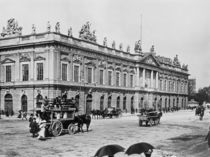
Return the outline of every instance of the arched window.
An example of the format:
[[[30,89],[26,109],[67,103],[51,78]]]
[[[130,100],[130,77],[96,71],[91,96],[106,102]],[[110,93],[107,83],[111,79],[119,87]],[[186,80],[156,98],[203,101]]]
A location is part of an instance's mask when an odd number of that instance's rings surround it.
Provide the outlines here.
[[[126,95],[123,99],[123,110],[127,110],[126,105]]]
[[[13,111],[13,99],[11,94],[6,94],[5,97],[5,108],[4,108],[6,116],[13,115],[14,114]]]
[[[37,108],[41,108],[41,105],[43,101],[43,98],[41,94],[38,94],[36,98],[36,103],[37,107],[36,105]]]
[[[110,95],[108,98],[108,108],[111,107],[111,103],[112,97]]]
[[[100,109],[101,111],[104,110],[104,95],[100,97]]]
[[[120,108],[120,96],[118,96],[117,99],[117,106],[116,104],[117,108]]]
[[[26,95],[22,95],[21,100],[21,109],[22,111],[27,112],[27,96]]]

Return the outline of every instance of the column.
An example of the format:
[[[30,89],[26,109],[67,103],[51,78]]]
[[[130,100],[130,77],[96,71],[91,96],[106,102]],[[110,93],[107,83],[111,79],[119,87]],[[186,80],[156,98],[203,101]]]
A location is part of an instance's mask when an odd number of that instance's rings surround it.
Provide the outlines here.
[[[159,84],[158,86],[159,81],[158,76],[158,72],[156,72],[156,89],[158,89],[158,88]]]
[[[153,88],[153,70],[151,70],[151,76],[150,80],[151,78],[150,83],[150,88]]]
[[[139,72],[139,67],[137,67],[136,82],[136,85],[134,86],[139,87],[140,85],[139,77],[140,79]]]
[[[143,72],[142,76],[143,78],[142,77],[143,81],[143,89],[145,86],[145,69],[143,67]]]

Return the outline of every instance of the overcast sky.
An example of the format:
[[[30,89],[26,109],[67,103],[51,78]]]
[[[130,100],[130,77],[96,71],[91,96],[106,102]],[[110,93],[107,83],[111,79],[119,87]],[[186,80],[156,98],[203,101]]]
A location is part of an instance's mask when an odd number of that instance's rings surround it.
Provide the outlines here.
[[[122,41],[125,50],[128,44],[134,49],[134,43],[140,39],[141,14],[142,16],[142,43],[143,51],[149,51],[150,47],[154,44],[157,55],[168,57],[173,59],[176,54],[178,54],[181,63],[188,64],[189,68],[190,78],[197,78],[197,88],[199,88],[210,85],[210,4],[210,0],[0,0],[0,30],[7,24],[7,20],[13,17],[17,20],[20,26],[23,26],[23,34],[27,34],[31,33],[32,24],[35,24],[37,28],[37,32],[42,32],[46,31],[47,21],[50,21],[53,29],[56,22],[60,22],[61,28],[61,33],[67,34],[67,29],[71,26],[73,30],[73,35],[78,38],[78,33],[82,26],[86,21],[90,21],[92,30],[95,29],[98,43],[102,44],[103,38],[106,36],[108,40],[108,45],[111,46],[112,40],[116,41],[117,47]]]

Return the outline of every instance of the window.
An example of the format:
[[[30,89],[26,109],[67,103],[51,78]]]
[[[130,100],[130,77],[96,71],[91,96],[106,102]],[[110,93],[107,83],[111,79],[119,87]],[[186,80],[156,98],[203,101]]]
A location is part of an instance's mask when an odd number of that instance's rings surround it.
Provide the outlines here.
[[[130,75],[130,87],[133,87],[133,75]]]
[[[6,82],[11,82],[11,65],[7,65],[6,68]]]
[[[126,80],[127,74],[124,73],[123,76],[123,86],[126,87],[127,83],[126,85],[127,78]]]
[[[43,63],[37,63],[37,80],[43,80]]]
[[[74,65],[74,82],[79,82],[79,66],[78,65]]]
[[[108,71],[108,85],[112,85],[112,71]]]
[[[104,79],[103,81],[104,74],[104,70],[100,70],[100,80],[99,80],[101,85],[104,84]]]
[[[120,86],[120,73],[118,72],[116,72],[116,86]]]
[[[28,81],[29,79],[29,65],[27,64],[22,64],[22,80],[24,81]]]
[[[62,79],[63,81],[67,81],[67,64],[62,64]]]
[[[92,70],[93,72],[92,68],[88,67],[87,70],[87,78],[88,80],[87,81],[88,83],[92,83]]]

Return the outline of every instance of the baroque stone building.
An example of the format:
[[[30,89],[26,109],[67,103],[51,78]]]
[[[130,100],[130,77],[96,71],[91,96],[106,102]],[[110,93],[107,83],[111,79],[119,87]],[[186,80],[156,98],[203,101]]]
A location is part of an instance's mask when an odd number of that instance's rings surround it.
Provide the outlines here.
[[[107,44],[107,37],[102,44],[97,43],[95,31],[91,31],[89,21],[84,25],[79,33],[79,38],[75,38],[72,33],[72,27],[68,31],[68,35],[60,34],[60,24],[56,23],[55,31],[51,31],[51,26],[48,21],[47,31],[43,33],[37,33],[34,24],[30,35],[21,35],[22,27],[18,26],[14,19],[8,20],[7,28],[3,28],[0,40],[0,97],[1,109],[9,112],[21,110],[29,111],[40,106],[41,100],[46,96],[51,99],[60,96],[74,97],[79,107],[80,113],[89,112],[93,109],[103,109],[110,106],[117,107],[129,112],[143,108],[160,108],[164,109],[177,106],[182,108],[186,108],[188,92],[188,70],[186,65],[181,66],[177,56],[173,59],[157,56],[153,45],[149,52],[142,52],[140,41],[136,42],[134,52],[130,52],[130,46],[124,52],[122,43],[117,50],[114,40],[110,48]]]

